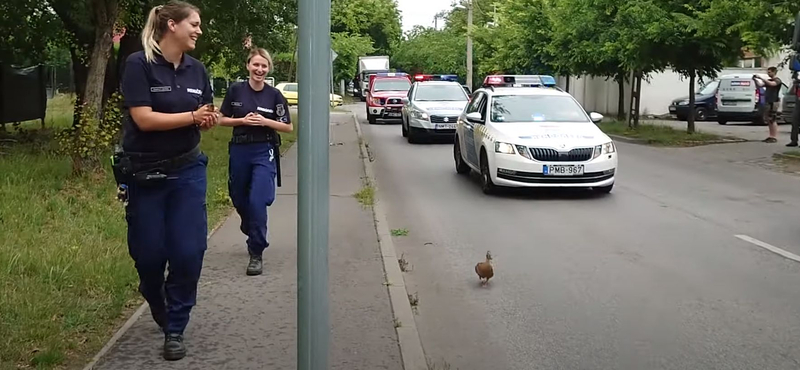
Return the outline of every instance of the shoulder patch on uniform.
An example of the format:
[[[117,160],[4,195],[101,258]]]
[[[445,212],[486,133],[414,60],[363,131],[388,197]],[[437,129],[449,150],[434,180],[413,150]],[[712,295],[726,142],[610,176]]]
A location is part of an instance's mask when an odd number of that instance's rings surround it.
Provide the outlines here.
[[[279,116],[284,116],[285,112],[285,109],[283,104],[277,104],[276,109],[276,114]]]
[[[193,88],[187,88],[187,92],[200,95],[202,94],[202,90]]]
[[[153,92],[170,92],[171,90],[171,86],[153,86],[155,87],[150,87],[150,91]]]

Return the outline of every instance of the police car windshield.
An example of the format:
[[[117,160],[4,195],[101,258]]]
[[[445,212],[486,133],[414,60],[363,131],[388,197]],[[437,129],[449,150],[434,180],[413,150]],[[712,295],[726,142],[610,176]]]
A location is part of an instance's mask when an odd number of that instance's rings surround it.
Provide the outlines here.
[[[493,97],[492,101],[490,117],[492,122],[589,122],[588,117],[581,107],[571,98],[567,96],[547,95],[501,95]]]
[[[410,87],[410,82],[406,79],[393,79],[389,80],[376,80],[374,83],[374,91],[407,91]]]
[[[456,84],[438,85],[427,85],[421,84],[416,89],[414,100],[417,101],[464,101],[468,100],[467,96],[464,90],[461,86]]]

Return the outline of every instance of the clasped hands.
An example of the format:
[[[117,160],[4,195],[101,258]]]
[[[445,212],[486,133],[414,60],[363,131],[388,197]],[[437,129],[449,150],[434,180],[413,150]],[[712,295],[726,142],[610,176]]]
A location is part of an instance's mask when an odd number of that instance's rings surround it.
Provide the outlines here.
[[[202,106],[196,110],[193,114],[194,123],[199,126],[201,130],[207,130],[214,126],[218,124],[220,116],[219,110],[212,104],[207,104]]]
[[[242,122],[246,125],[255,126],[269,126],[269,120],[260,114],[251,112],[246,115],[246,116],[242,118]]]

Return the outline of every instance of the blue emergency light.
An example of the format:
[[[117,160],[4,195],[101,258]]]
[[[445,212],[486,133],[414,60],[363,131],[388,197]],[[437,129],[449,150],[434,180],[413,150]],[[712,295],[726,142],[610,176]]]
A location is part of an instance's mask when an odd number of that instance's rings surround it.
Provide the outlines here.
[[[458,75],[449,75],[441,74],[443,75],[423,74],[418,74],[413,77],[417,81],[451,81],[458,82]]]

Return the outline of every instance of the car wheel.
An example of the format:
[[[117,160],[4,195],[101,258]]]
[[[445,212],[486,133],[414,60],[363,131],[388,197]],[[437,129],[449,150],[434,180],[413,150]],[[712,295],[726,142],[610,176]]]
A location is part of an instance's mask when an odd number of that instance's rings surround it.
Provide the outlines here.
[[[411,144],[419,143],[421,138],[421,134],[413,127],[408,126],[408,132],[407,139],[408,143],[413,143]]]
[[[371,115],[368,114],[368,122],[371,124],[376,124],[377,118],[375,116]]]
[[[705,108],[697,108],[695,114],[695,120],[698,121],[706,121],[708,117],[707,116],[707,112]]]
[[[402,136],[404,137],[408,137],[408,130],[406,125],[406,121],[405,118],[403,118],[402,123]]]
[[[726,125],[727,123],[727,121],[723,120],[718,120],[718,124],[722,125]]]
[[[481,184],[482,190],[484,194],[492,194],[496,192],[496,187],[493,183],[491,179],[490,171],[487,157],[485,151],[482,150],[481,153],[480,163],[481,173]]]
[[[457,135],[454,140],[454,158],[456,170],[457,174],[466,174],[470,172],[470,167],[464,162],[463,157],[461,153],[460,145]]]
[[[598,187],[594,187],[593,190],[599,193],[606,194],[610,193],[612,191],[614,184],[612,183],[611,185]]]

